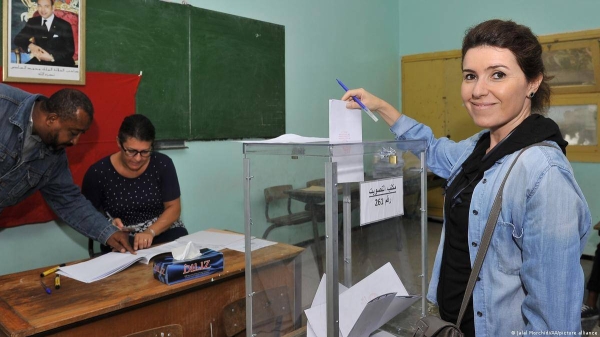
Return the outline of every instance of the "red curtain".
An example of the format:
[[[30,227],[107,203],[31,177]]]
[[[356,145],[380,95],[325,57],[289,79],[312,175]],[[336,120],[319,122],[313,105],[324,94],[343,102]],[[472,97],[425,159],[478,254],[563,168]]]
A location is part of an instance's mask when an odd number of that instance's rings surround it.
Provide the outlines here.
[[[141,76],[136,75],[90,72],[86,72],[86,85],[82,86],[68,85],[17,83],[6,83],[12,86],[17,87],[32,93],[40,93],[48,97],[60,89],[67,87],[77,89],[85,93],[92,101],[94,108],[94,120],[89,130],[81,136],[78,145],[66,149],[70,167],[75,183],[80,186],[84,175],[89,166],[104,157],[118,150],[116,139],[119,127],[124,117],[135,113],[135,96]],[[47,205],[39,192],[38,192],[16,205],[5,208],[0,215],[0,228],[12,227],[26,224],[46,222],[57,218]]]

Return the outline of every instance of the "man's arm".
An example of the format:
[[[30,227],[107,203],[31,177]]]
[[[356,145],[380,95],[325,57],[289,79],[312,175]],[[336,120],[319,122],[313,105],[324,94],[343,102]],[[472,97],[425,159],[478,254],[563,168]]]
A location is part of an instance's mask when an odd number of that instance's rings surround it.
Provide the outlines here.
[[[81,193],[78,187],[74,183],[68,167],[68,162],[65,154],[63,153],[47,184],[40,190],[43,196],[55,213],[71,227],[86,236],[93,239],[110,246],[119,251],[127,251],[135,253],[128,241],[128,234],[120,231],[100,213],[93,206]]]

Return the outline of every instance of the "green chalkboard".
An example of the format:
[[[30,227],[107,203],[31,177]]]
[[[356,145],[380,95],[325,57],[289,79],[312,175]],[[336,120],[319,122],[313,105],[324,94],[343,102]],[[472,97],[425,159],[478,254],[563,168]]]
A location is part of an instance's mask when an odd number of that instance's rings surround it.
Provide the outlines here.
[[[191,7],[191,81],[192,97],[191,134],[193,139],[226,139],[246,137],[271,138],[285,133],[285,79],[284,56],[285,34],[283,26]]]
[[[127,73],[144,73],[136,96],[137,112],[149,116],[157,128],[158,138],[172,139],[176,138],[189,139],[189,75],[188,59],[189,7],[157,1],[121,0],[87,1],[87,53],[86,66],[88,71]]]
[[[285,133],[285,117],[284,26],[179,4],[153,0],[86,0],[86,71],[143,74],[136,97],[137,113],[148,115],[157,128],[157,139],[196,139],[203,140],[275,137]]]

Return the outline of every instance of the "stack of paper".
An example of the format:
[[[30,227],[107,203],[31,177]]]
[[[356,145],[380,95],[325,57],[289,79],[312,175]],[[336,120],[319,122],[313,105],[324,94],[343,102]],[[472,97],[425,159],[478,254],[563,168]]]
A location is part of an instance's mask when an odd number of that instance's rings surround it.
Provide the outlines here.
[[[352,287],[347,288],[339,284],[339,329],[341,337],[366,337],[418,300],[420,296],[410,296],[389,262],[382,267]],[[325,284],[326,276],[324,273],[311,307],[305,311],[308,320],[307,327],[307,337],[327,337],[326,307]]]
[[[128,253],[121,253],[113,252],[102,255],[93,259],[70,266],[60,267],[57,273],[86,283],[90,283],[107,277],[123,270],[137,262],[148,264],[150,260],[155,256],[164,253],[171,253],[175,248],[184,247],[191,241],[197,246],[214,250],[222,250],[226,248],[243,252],[245,252],[245,244],[244,236],[239,234],[210,231],[200,231],[180,238],[175,241],[147,249],[138,250],[136,255]],[[275,242],[253,238],[251,244],[251,251],[271,245],[275,244]]]
[[[171,252],[172,249],[180,245],[178,242],[171,242],[166,244],[142,250],[138,250],[136,255],[125,253],[111,252],[81,263],[64,267],[60,267],[57,273],[86,283],[90,283],[107,277],[125,269],[138,261],[148,265],[151,258],[159,254]]]

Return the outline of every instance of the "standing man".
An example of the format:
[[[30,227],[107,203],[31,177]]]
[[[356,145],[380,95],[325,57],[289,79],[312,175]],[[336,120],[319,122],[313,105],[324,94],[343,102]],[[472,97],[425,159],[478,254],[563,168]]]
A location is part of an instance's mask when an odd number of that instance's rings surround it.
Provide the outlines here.
[[[75,63],[73,57],[75,49],[74,44],[73,31],[71,25],[67,22],[55,16],[53,8],[54,0],[37,0],[37,10],[40,16],[35,16],[28,20],[25,27],[18,33],[14,40],[15,45],[31,54],[31,60],[26,64],[48,65],[70,67],[75,67]]]
[[[38,190],[56,214],[70,226],[84,235],[112,247],[116,251],[135,253],[128,241],[128,233],[121,231],[94,208],[90,202],[81,194],[79,188],[74,184],[69,168],[65,148],[77,144],[80,135],[89,129],[93,119],[93,106],[86,94],[74,89],[62,89],[47,98],[38,94],[32,94],[4,84],[0,84],[0,214],[4,208],[18,203]]]

